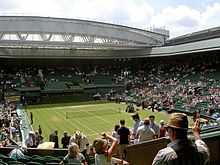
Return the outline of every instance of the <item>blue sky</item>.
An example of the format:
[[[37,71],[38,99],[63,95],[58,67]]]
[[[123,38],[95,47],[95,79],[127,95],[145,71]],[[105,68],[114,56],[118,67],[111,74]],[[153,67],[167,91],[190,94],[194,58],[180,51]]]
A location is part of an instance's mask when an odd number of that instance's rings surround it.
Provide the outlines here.
[[[220,0],[0,0],[0,15],[27,15],[38,16],[53,17],[74,18],[92,20],[125,25],[138,28],[149,29],[150,27],[165,28],[170,31],[171,38],[177,36],[212,27],[220,26]]]

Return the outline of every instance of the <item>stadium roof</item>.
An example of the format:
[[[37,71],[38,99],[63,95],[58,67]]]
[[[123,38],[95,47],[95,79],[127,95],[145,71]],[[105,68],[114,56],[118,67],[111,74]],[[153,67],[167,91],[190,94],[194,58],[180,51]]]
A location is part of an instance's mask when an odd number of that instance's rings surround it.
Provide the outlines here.
[[[177,55],[213,51],[220,50],[220,27],[210,29],[198,32],[188,35],[181,36],[175,39],[169,40],[173,42],[172,44],[163,46],[165,45],[161,44],[165,41],[166,35],[129,27],[105,23],[81,20],[55,18],[35,17],[13,16],[0,16],[0,57],[12,59],[17,58],[30,58],[37,59],[46,58],[69,59],[92,59],[129,58],[134,58],[153,57]]]
[[[150,48],[128,49],[66,49],[32,48],[19,48],[11,47],[13,48],[5,47],[0,47],[0,57],[3,58],[14,59],[18,58],[41,59],[49,58],[58,59],[101,59],[124,58],[134,58],[155,57],[166,56],[179,55],[195,53],[215,51],[220,49],[220,38],[215,38],[213,39],[207,40],[189,43],[171,46],[158,47]]]
[[[177,37],[170,39],[166,41],[165,45],[174,45],[186,43],[198,41],[212,39],[212,38],[216,38],[220,37],[220,27],[216,27],[208,29],[207,29],[200,31],[191,33]]]
[[[72,19],[55,18],[47,17],[19,16],[0,16],[0,46],[30,47],[53,48],[136,48],[145,47],[160,46],[164,44],[165,40],[168,36],[162,33],[157,33],[140,29],[124,26],[92,21]]]

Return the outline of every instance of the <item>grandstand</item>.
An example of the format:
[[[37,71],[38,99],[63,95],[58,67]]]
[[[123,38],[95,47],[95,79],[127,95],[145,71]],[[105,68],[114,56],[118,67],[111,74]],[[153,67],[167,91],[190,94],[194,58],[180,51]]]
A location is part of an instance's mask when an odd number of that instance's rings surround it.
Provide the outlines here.
[[[190,117],[197,112],[208,122],[203,124],[202,135],[210,148],[211,156],[211,164],[220,164],[219,151],[220,125],[215,121],[220,119],[220,70],[219,66],[220,60],[219,54],[220,46],[219,28],[210,29],[168,40],[169,35],[162,33],[149,31],[117,25],[83,20],[39,17],[0,16],[0,86],[2,105],[9,103],[17,104],[16,109],[16,117],[21,121],[17,133],[19,137],[15,137],[9,132],[12,142],[5,146],[0,159],[9,164],[12,160],[5,155],[14,148],[14,144],[22,144],[30,131],[36,130],[40,124],[46,130],[43,135],[47,141],[52,130],[58,129],[60,138],[63,131],[68,130],[71,135],[75,129],[79,128],[88,136],[91,141],[103,131],[110,132],[118,120],[125,117],[129,127],[133,124],[130,115],[123,110],[128,102],[136,104],[142,119],[148,114],[156,114],[158,123],[161,119],[166,121],[168,113],[177,111],[187,113]],[[165,138],[139,144],[132,144],[127,149],[128,154],[126,159],[132,165],[151,164],[153,158],[159,149],[163,148],[169,141]],[[43,164],[51,162],[58,163],[68,151],[64,149],[40,150],[29,148],[27,158],[19,161],[24,163],[33,161]],[[29,111],[34,112],[34,125],[30,125]],[[2,113],[7,111],[7,115],[11,117],[11,112],[4,106],[0,109]],[[144,150],[148,153],[147,158]],[[114,100],[118,104],[112,103]],[[98,102],[93,100],[100,99]]]

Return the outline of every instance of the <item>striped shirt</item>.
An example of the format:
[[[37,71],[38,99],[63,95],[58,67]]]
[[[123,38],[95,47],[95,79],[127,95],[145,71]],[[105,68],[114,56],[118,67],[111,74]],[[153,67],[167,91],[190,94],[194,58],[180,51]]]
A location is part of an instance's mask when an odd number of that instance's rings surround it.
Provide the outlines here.
[[[195,142],[195,146],[186,144],[188,143],[187,141],[175,140],[173,142],[169,143],[167,147],[159,151],[153,161],[152,165],[208,165],[209,161],[209,152],[207,147],[205,143],[201,140],[196,140]]]

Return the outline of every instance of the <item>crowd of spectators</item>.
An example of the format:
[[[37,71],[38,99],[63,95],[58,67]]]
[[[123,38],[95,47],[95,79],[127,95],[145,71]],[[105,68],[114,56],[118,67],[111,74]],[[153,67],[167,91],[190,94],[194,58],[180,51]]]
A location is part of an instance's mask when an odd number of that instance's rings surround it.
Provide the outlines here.
[[[164,126],[164,121],[160,121],[160,127],[155,121],[155,116],[151,115],[148,117],[143,119],[143,121],[140,119],[138,113],[135,113],[132,117],[134,121],[134,124],[132,128],[128,128],[126,125],[125,120],[119,120],[120,125],[116,125],[111,135],[104,133],[101,134],[102,138],[95,139],[92,145],[90,145],[86,136],[79,131],[76,131],[72,136],[68,136],[67,132],[64,132],[64,136],[63,136],[61,141],[63,145],[63,148],[68,148],[68,153],[59,164],[69,164],[71,163],[81,165],[95,164],[98,165],[124,164],[128,164],[129,163],[123,160],[126,158],[126,151],[125,149],[127,145],[135,143],[140,143],[169,135],[170,139],[172,134],[167,132],[168,128]],[[18,149],[16,148],[10,152],[10,157],[16,160],[18,159],[24,159],[24,152],[23,148]],[[50,136],[50,141],[55,143],[58,141],[57,132],[58,131],[54,131]],[[171,128],[173,127],[177,130],[177,126],[174,127],[173,125],[178,123],[172,120],[172,117],[168,123]],[[198,143],[205,147],[206,155],[208,156],[208,150],[206,145],[199,139],[201,143]],[[188,129],[188,120],[187,124],[181,120],[183,126]],[[159,161],[161,157],[157,156],[154,161]],[[29,135],[33,136],[35,132],[30,132]],[[207,156],[205,161],[209,161]],[[163,152],[164,155],[169,154],[167,153]],[[198,130],[200,128],[197,123]],[[158,155],[162,154],[158,151]],[[200,121],[196,119],[196,122]]]
[[[124,98],[122,100],[132,99],[140,104],[144,101],[144,105],[152,105],[152,109],[159,108],[170,109],[177,108],[181,108],[189,110],[198,108],[197,107],[202,102],[206,103],[206,109],[213,109],[217,109],[220,101],[218,94],[220,90],[220,80],[218,64],[218,59],[212,58],[206,63],[206,57],[197,57],[198,59],[179,61],[172,60],[167,63],[165,62],[150,62],[140,63],[141,66],[132,66],[136,64],[129,61],[123,62],[122,60],[120,66],[118,62],[106,65],[102,64],[96,65],[89,65],[85,67],[79,65],[38,67],[40,66],[24,67],[24,66],[8,68],[1,68],[0,77],[0,82],[4,89],[7,90],[18,88],[32,88],[39,87],[42,89],[53,88],[53,83],[62,82],[60,87],[68,89],[74,86],[78,86],[81,84],[89,85],[90,84],[100,83],[100,81],[96,81],[96,78],[105,80],[109,80],[109,84],[122,84],[126,86],[127,90],[119,93],[118,97]],[[55,87],[59,87],[59,85],[55,85]],[[209,110],[209,115],[211,115]]]
[[[25,140],[25,143],[26,147],[31,148],[37,148],[39,144],[42,144],[43,142],[43,138],[42,134],[39,133],[39,131],[35,131],[34,133],[34,131],[30,131],[28,134],[28,135]]]
[[[127,89],[120,97],[127,101],[127,100],[132,101],[139,105],[142,105],[143,108],[150,107],[152,111],[157,110],[169,110],[176,109],[193,112],[197,110],[206,115],[212,116],[214,112],[219,109],[220,98],[219,96],[220,86],[219,71],[217,67],[218,61],[208,63],[204,62],[193,64],[167,64],[163,63],[158,66],[151,66],[147,73],[141,70],[134,73],[130,73],[127,77]]]
[[[18,116],[16,110],[16,104],[6,101],[5,101],[0,104],[0,142],[0,146],[3,147],[4,147],[16,144],[17,143],[21,143],[20,124],[21,121]]]
[[[111,161],[120,162],[126,158],[126,154],[125,149],[130,144],[138,143],[146,141],[165,136],[162,130],[163,130],[162,125],[161,127],[155,123],[155,116],[152,115],[142,121],[136,112],[132,117],[134,121],[134,124],[132,128],[128,128],[126,125],[125,120],[120,120],[118,125],[116,124],[111,136],[103,133],[103,137],[107,139],[107,141],[103,139],[97,139],[91,144],[88,139],[86,135],[79,131],[75,131],[71,136],[65,131],[60,139],[58,136],[58,131],[56,130],[52,132],[49,136],[49,141],[54,143],[53,148],[61,148],[68,149],[68,154],[64,158],[62,163],[75,163],[80,162],[84,164],[92,159],[101,163],[106,162],[113,156],[115,158]],[[44,143],[44,139],[42,136],[42,130],[40,125],[38,131],[30,131],[25,141],[26,147],[31,148],[38,148],[40,144]],[[59,146],[59,139],[62,145],[63,146]],[[110,148],[106,147],[110,145]],[[126,164],[125,160],[123,164]],[[106,156],[106,152],[108,153]]]
[[[95,76],[100,75],[105,77],[111,77],[112,84],[122,84],[126,86],[126,90],[122,93],[116,92],[116,97],[120,97],[121,100],[133,102],[138,105],[142,105],[143,110],[146,107],[154,111],[178,109],[188,112],[198,112],[206,115],[211,116],[218,111],[220,103],[220,79],[218,67],[219,61],[204,62],[203,58],[201,63],[160,63],[152,64],[148,63],[140,67],[135,68],[120,66],[93,66],[83,71],[79,66],[65,67],[56,67],[42,68],[34,67],[22,69],[17,69],[7,70],[1,69],[0,77],[2,90],[8,90],[25,87],[39,87],[43,90],[48,82],[67,81],[78,80],[72,85],[79,85],[80,83],[89,84],[95,83]],[[115,127],[111,136],[104,133],[103,137],[108,140],[96,139],[92,147],[87,138],[83,133],[77,131],[70,137],[66,131],[61,139],[62,148],[68,148],[68,155],[64,158],[63,163],[79,162],[86,164],[88,155],[93,155],[96,161],[106,164],[114,153],[119,161],[126,158],[126,154],[125,149],[127,145],[150,140],[166,136],[166,132],[164,126],[164,121],[160,121],[160,125],[155,122],[155,116],[152,115],[142,121],[138,114],[133,115],[134,124],[131,129],[126,126],[125,120],[121,120]],[[10,144],[8,138],[18,140],[20,121],[16,113],[16,105],[5,102],[0,105],[0,123],[2,139],[1,146],[6,146]],[[40,128],[36,132],[30,131],[25,141],[26,147],[34,148],[43,143],[42,130]],[[54,148],[60,148],[59,144],[58,131],[53,131],[49,137],[49,141],[54,143]],[[108,142],[110,142],[110,148],[108,148]]]

